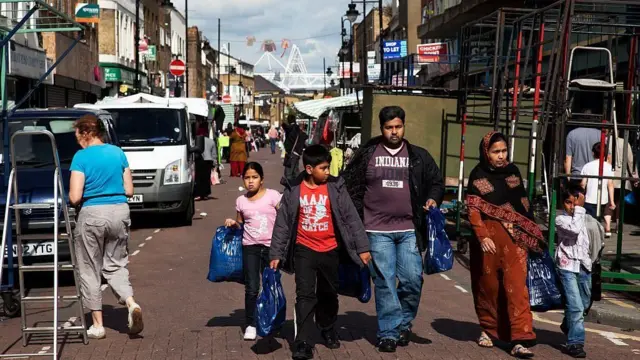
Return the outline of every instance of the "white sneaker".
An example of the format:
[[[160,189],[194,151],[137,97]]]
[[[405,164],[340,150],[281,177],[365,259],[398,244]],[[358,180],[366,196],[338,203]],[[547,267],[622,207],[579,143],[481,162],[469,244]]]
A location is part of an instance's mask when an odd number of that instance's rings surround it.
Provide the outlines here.
[[[247,341],[254,340],[255,340],[257,336],[257,332],[255,327],[251,326],[248,326],[245,331],[244,336],[244,340],[249,340]]]
[[[138,334],[143,331],[144,326],[142,317],[142,313],[141,309],[139,305],[134,303],[128,310],[128,325],[130,334]]]
[[[96,327],[93,325],[87,330],[87,334],[88,338],[93,339],[102,339],[106,337],[106,333],[104,327]]]

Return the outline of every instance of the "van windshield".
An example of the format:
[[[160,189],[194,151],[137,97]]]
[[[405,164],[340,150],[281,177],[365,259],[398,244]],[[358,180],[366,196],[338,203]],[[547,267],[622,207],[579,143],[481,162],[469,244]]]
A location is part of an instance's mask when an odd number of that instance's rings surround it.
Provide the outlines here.
[[[61,164],[70,164],[76,152],[81,149],[76,140],[75,133],[73,125],[77,118],[36,118],[32,119],[9,120],[9,137],[19,130],[48,130],[53,134],[57,145],[58,155]],[[49,138],[45,135],[26,135],[15,138],[15,159],[17,164],[23,166],[31,166],[38,167],[42,166],[53,165],[54,157],[51,143]],[[0,127],[0,150],[3,145],[2,127]]]
[[[184,134],[184,119],[181,111],[176,109],[166,108],[120,108],[116,109],[106,109],[112,116],[116,133],[121,146],[150,145],[182,145],[186,144],[186,137]]]

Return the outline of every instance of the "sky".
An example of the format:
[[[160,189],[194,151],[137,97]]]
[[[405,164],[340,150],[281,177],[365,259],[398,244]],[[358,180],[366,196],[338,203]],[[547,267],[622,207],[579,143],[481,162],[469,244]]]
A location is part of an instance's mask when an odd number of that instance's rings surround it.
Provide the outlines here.
[[[281,43],[283,39],[289,39],[291,45],[295,44],[299,47],[309,73],[323,73],[323,57],[326,58],[327,66],[334,65],[338,50],[341,45],[341,17],[346,11],[350,0],[233,0],[229,1],[209,0],[190,0],[188,4],[189,8],[189,26],[197,26],[208,39],[212,47],[217,48],[217,19],[221,17],[221,44],[231,43],[231,55],[253,64],[263,55],[261,47],[263,41],[272,40],[276,45],[276,50],[273,54],[286,66],[290,48],[283,58],[279,58],[282,53]],[[269,69],[265,60],[256,69],[256,73]],[[174,5],[184,13],[184,2],[173,0]],[[246,38],[250,36],[255,37],[256,41],[252,46],[247,46]]]

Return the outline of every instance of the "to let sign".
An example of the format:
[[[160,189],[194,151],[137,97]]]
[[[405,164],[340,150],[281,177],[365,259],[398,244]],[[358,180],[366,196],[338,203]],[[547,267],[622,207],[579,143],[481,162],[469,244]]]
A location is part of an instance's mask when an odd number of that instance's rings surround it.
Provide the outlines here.
[[[421,44],[417,46],[417,50],[418,60],[419,63],[438,63],[442,62],[449,63],[449,58],[448,43],[431,43],[429,44]]]
[[[182,60],[176,59],[170,63],[170,73],[175,76],[181,76],[185,73],[186,69],[185,63]]]
[[[397,41],[384,41],[383,44],[384,59],[387,60],[394,59],[398,59],[407,56],[407,40],[399,40]]]
[[[75,18],[78,23],[99,23],[100,17],[100,9],[98,4],[78,3],[75,10]]]

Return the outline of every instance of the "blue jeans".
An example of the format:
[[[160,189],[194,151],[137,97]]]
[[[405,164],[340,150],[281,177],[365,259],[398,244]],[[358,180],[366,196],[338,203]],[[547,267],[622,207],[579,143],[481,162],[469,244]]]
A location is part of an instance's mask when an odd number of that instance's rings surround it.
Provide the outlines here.
[[[411,323],[416,317],[420,301],[423,282],[422,271],[422,258],[417,246],[415,232],[410,231],[406,232],[386,233],[368,233],[372,258],[370,265],[371,274],[375,288],[375,299],[378,324],[377,336],[379,340],[386,339],[392,339],[397,340],[401,331],[411,329]]]
[[[276,149],[276,145],[277,139],[271,138],[270,139],[270,145],[271,153],[274,154],[275,154]]]
[[[575,273],[565,270],[559,269],[558,272],[563,289],[565,300],[565,314],[561,328],[568,338],[567,345],[584,344],[585,340],[584,317],[584,311],[590,306],[591,292],[591,274],[581,268],[580,273]]]

